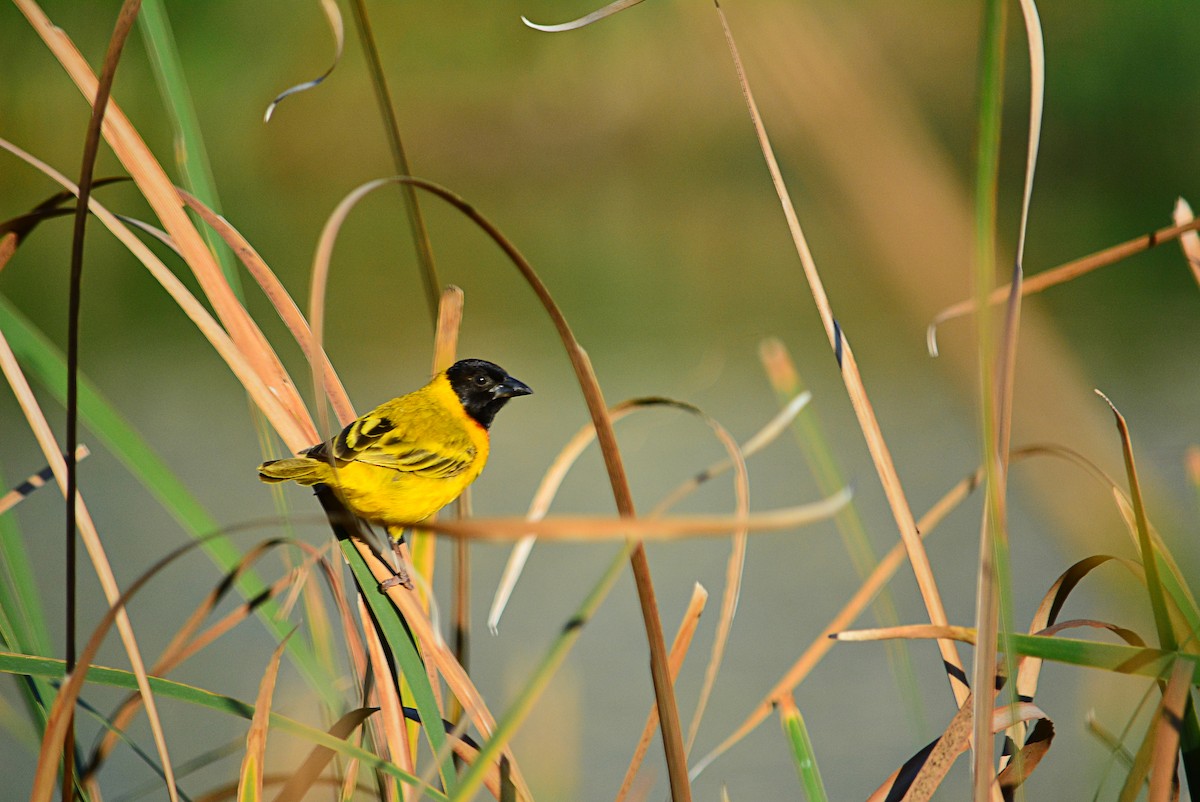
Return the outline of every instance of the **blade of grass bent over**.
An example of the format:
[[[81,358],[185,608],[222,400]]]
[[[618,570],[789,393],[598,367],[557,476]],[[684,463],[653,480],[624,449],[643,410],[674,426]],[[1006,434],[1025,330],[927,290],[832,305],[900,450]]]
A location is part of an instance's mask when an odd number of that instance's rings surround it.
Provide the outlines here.
[[[312,351],[312,335],[307,321],[291,296],[268,265],[236,228],[196,197],[180,189],[179,196],[237,255],[285,324],[310,364],[319,363],[323,372],[327,395],[341,423],[348,423],[357,417],[344,386],[324,351],[316,352]]]
[[[319,85],[331,75],[341,61],[344,47],[344,25],[341,14],[335,0],[321,0],[321,6],[334,39],[335,53],[333,61],[327,70],[316,78],[293,86],[285,90],[274,98],[268,106],[264,114],[263,123],[269,122],[277,106],[288,96],[309,90]]]
[[[611,16],[619,12],[643,2],[643,0],[614,0],[600,9],[599,9],[574,20],[563,23],[546,25],[535,23],[524,16],[521,17],[522,21],[527,27],[544,32],[560,32],[579,29]]]
[[[746,77],[736,45],[724,14],[718,4],[717,10],[742,91],[760,146],[783,210],[806,280],[840,369],[840,373],[903,541],[931,622],[938,624],[948,623],[944,606],[909,505],[864,386],[849,344],[835,319],[812,255],[785,185]],[[951,642],[939,642],[938,647],[946,667],[956,700],[960,705],[968,692],[957,648]]]
[[[185,284],[175,276],[139,238],[93,197],[89,202],[90,210],[150,272],[170,295],[172,299],[197,327],[229,367],[289,446],[297,451],[316,440],[316,432],[303,405],[290,380],[284,385],[269,385],[257,371],[257,363],[244,355],[229,335],[212,317],[207,310],[188,290]],[[76,191],[75,185],[50,166],[0,137],[0,146],[36,168],[72,192]],[[172,188],[172,193],[178,198],[177,191]]]
[[[407,184],[433,193],[457,209],[488,235],[503,251],[537,297],[554,325],[570,361],[594,424],[617,508],[622,517],[633,517],[636,513],[622,460],[605,402],[589,358],[545,285],[529,263],[517,249],[490,221],[464,200],[448,190],[431,182],[409,176],[397,176],[386,180]],[[643,545],[635,542],[629,556],[645,628],[650,655],[651,676],[660,712],[664,748],[672,792],[676,802],[690,802],[691,796],[687,777],[686,758],[673,687],[669,677],[665,643],[648,561]],[[482,769],[474,773],[476,766],[466,777],[476,788],[482,780]],[[368,187],[374,188],[380,182],[372,182]]]
[[[1181,249],[1198,285],[1200,285],[1200,235],[1193,229],[1182,234],[1179,238]],[[1176,225],[1185,225],[1193,223],[1195,219],[1191,208],[1186,200],[1180,196],[1177,200],[1173,213],[1173,220]]]

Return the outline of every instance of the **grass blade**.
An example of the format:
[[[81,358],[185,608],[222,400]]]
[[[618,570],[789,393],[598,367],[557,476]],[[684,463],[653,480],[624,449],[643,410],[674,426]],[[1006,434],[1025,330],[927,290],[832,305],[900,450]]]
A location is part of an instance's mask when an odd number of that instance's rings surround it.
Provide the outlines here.
[[[239,785],[237,795],[237,802],[261,802],[263,798],[263,781],[266,747],[272,700],[281,659],[288,638],[285,638],[274,650],[260,683],[250,727],[247,734],[244,754],[239,775]]]
[[[780,714],[781,724],[790,744],[801,782],[809,802],[826,802],[827,796],[817,763],[814,749],[802,716],[790,694],[780,703]]]
[[[689,648],[708,596],[707,592],[698,582],[693,589],[693,593],[671,647],[670,658],[670,665],[672,681],[676,680]],[[639,769],[643,761],[658,723],[658,707],[652,707],[647,716],[643,731],[635,749],[621,786],[615,798],[615,802],[623,802],[631,791]]]
[[[162,100],[173,130],[176,159],[182,185],[210,208],[219,211],[221,207],[203,136],[174,36],[163,0],[142,0],[142,8],[138,18],[150,63]],[[218,261],[226,280],[237,297],[242,297],[240,278],[229,251],[212,231],[206,229],[201,232]]]
[[[351,0],[350,7],[367,61],[369,74],[391,153],[395,172],[402,176],[413,175],[402,140],[397,116],[364,0]],[[442,285],[438,276],[431,243],[416,192],[411,184],[401,183],[401,190],[420,269],[431,321],[436,321]]]
[[[947,624],[945,609],[909,505],[864,386],[852,350],[835,318],[811,252],[785,185],[746,77],[739,54],[726,18],[718,5],[717,10],[742,91],[760,146],[783,210],[809,288],[831,346],[838,361],[849,398],[866,441],[890,507],[903,540],[931,621],[937,624]],[[947,668],[955,698],[960,704],[968,692],[960,658],[954,645],[949,642],[939,642],[938,647]]]

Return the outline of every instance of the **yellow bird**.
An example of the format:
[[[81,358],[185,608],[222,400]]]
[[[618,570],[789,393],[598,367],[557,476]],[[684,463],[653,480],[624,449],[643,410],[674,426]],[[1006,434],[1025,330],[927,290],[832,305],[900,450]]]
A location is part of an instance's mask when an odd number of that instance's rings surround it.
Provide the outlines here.
[[[497,412],[512,398],[533,393],[531,389],[493,363],[473,358],[457,362],[420,389],[388,401],[349,424],[334,438],[303,451],[300,456],[265,462],[258,467],[260,480],[270,483],[293,481],[303,485],[330,485],[350,510],[364,520],[386,526],[394,539],[399,539],[404,525],[424,520],[457,498],[480,475],[489,455],[489,428]]]

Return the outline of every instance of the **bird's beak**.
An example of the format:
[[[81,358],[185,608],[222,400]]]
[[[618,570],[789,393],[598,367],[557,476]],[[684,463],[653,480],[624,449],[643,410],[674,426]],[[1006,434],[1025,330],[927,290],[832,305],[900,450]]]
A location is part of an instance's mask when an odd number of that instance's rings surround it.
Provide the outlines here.
[[[505,398],[509,398],[532,394],[532,389],[522,382],[510,376],[494,387],[492,393],[494,398],[498,399]]]

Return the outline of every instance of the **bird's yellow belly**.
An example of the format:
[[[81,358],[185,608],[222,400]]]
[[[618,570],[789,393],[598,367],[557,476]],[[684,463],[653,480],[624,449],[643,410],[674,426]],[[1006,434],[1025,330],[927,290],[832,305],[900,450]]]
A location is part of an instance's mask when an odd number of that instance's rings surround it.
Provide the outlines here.
[[[355,514],[364,519],[379,524],[396,526],[423,520],[429,517],[458,497],[464,488],[478,476],[480,470],[473,468],[453,477],[427,477],[355,462],[339,467],[337,481],[344,501]]]

